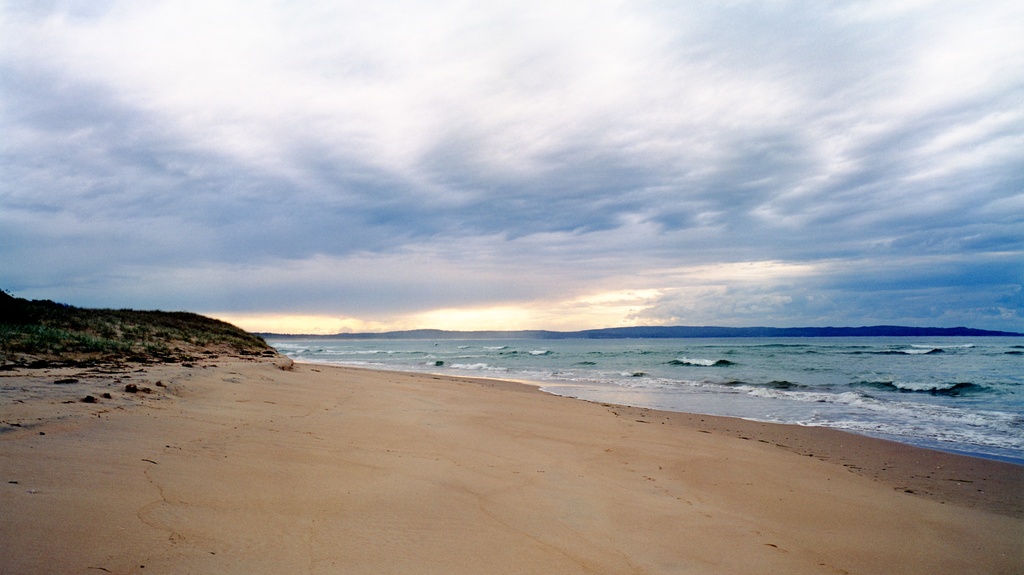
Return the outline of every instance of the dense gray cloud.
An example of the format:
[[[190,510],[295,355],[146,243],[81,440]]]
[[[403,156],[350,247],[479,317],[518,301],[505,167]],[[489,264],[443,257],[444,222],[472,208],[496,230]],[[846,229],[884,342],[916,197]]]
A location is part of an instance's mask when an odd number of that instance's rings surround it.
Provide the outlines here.
[[[569,328],[632,323],[791,325],[894,323],[1023,329],[1021,298],[1024,264],[1024,10],[1019,3],[988,1],[958,7],[936,2],[779,3],[737,2],[441,3],[250,3],[10,2],[0,2],[0,286],[19,295],[90,305],[187,309],[224,315],[293,314],[344,317],[371,328],[408,327],[437,310],[521,309],[533,327]]]

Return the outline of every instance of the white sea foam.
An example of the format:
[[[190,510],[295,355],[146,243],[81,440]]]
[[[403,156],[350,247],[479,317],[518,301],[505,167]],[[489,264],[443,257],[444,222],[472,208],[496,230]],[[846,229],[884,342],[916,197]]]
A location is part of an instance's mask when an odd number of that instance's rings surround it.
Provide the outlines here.
[[[834,411],[829,411],[829,417],[825,418],[823,412],[815,412],[815,416],[803,423],[813,423],[848,429],[873,430],[881,433],[911,437],[932,437],[946,441],[958,441],[1024,451],[1024,434],[1019,433],[1022,422],[1020,417],[1010,413],[993,411],[973,411],[915,402],[894,402],[881,400],[858,392],[831,393],[801,392],[761,388],[751,388],[746,392],[752,396],[815,403],[839,404],[857,409],[837,417]],[[879,417],[872,417],[864,412],[872,414]],[[849,415],[860,416],[855,419]]]
[[[925,382],[903,381],[892,381],[891,384],[894,388],[907,391],[939,391],[952,389],[958,385],[958,383],[943,383]]]
[[[454,363],[449,366],[453,369],[476,371],[499,371],[504,372],[508,371],[506,368],[494,367],[486,363],[475,363],[471,364],[459,363]]]
[[[682,357],[675,360],[684,365],[704,366],[708,367],[712,366],[716,364],[717,360],[700,358],[690,358]]]
[[[969,344],[945,345],[934,345],[912,344],[911,347],[913,348],[924,349],[932,350],[930,349],[967,349],[974,348],[975,344],[967,343]]]

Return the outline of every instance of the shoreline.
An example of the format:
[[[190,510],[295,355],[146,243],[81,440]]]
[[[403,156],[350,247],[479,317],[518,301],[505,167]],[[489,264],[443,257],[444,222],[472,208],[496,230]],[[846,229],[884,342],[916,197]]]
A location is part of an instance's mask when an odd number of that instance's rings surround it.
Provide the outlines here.
[[[933,451],[833,430],[617,406],[552,395],[524,383],[304,363],[275,365],[272,361],[220,357],[192,365],[151,365],[114,372],[64,369],[0,374],[2,476],[0,482],[0,545],[17,551],[0,558],[0,572],[165,572],[274,573],[388,572],[717,573],[1012,573],[1024,568],[1022,466]]]
[[[888,443],[892,443],[921,450],[938,452],[950,455],[999,462],[1024,468],[1024,455],[999,455],[982,451],[972,451],[966,446],[960,449],[949,447],[941,447],[942,443],[937,441],[930,444],[917,443],[903,440],[897,437],[882,434],[871,435],[828,425],[802,425],[798,423],[794,423],[775,421],[766,421],[738,416],[709,414],[684,411],[676,411],[632,405],[616,404],[626,407],[669,413],[679,413],[704,417],[712,417],[739,420],[758,424],[786,426],[801,428],[828,430]],[[604,402],[555,393],[543,388],[546,386],[538,385],[544,393],[595,403],[603,404]],[[528,385],[534,385],[534,382],[524,382]]]
[[[952,502],[969,507],[977,507],[1018,518],[1024,518],[1024,465],[981,456],[934,449],[827,427],[760,421],[736,417],[672,411],[602,402],[551,393],[542,389],[543,385],[525,380],[450,375],[425,372],[401,371],[297,361],[296,365],[315,366],[400,375],[411,374],[474,382],[478,384],[508,390],[518,387],[549,396],[601,406],[616,416],[647,424],[654,423],[671,424],[702,433],[716,433],[765,444],[800,455],[843,466],[853,473],[874,479],[894,489],[944,503]],[[984,485],[985,489],[971,489],[975,484]]]
[[[998,455],[981,451],[972,451],[965,445],[963,449],[947,448],[925,444],[920,444],[882,435],[870,435],[826,425],[811,426],[784,422],[760,420],[731,415],[719,415],[685,411],[675,411],[637,405],[622,404],[578,397],[568,394],[557,393],[551,390],[563,387],[571,389],[572,385],[517,378],[454,374],[439,371],[394,369],[357,365],[322,363],[306,360],[295,360],[297,364],[336,367],[398,373],[413,373],[434,376],[480,380],[493,380],[510,382],[536,388],[545,394],[591,403],[615,405],[631,408],[668,413],[677,413],[707,417],[732,419],[767,425],[777,425],[830,430],[852,435],[929,451],[935,451],[951,455],[992,461],[1024,467],[1024,454],[1019,456],[1009,455]]]
[[[1024,443],[1019,432],[1020,404],[1013,400],[1022,383],[1012,352],[1017,339],[997,338],[984,342],[963,338],[910,339],[890,337],[853,341],[849,338],[786,338],[690,340],[668,339],[621,340],[421,341],[270,341],[294,359],[390,370],[424,372],[457,376],[532,379],[551,392],[596,401],[683,412],[718,415],[781,423],[824,426],[918,446],[1024,465]]]

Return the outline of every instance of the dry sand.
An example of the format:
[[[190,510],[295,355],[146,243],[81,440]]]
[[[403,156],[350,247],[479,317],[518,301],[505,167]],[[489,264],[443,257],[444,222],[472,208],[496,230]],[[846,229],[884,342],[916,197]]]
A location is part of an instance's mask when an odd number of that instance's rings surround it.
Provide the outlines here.
[[[307,365],[286,372],[265,361],[220,358],[191,366],[148,366],[145,371],[40,370],[0,373],[0,573],[241,573],[714,573],[855,574],[1024,573],[1024,467],[911,448],[832,431],[610,406],[547,395],[521,384]],[[125,393],[128,383],[151,392]]]

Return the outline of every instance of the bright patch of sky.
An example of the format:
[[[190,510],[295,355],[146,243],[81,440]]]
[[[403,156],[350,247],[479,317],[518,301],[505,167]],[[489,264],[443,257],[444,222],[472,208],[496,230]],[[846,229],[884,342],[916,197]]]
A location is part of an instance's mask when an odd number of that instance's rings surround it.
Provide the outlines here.
[[[215,315],[259,331],[329,332],[424,328],[469,329],[573,329],[646,324],[799,326],[892,324],[1024,330],[1024,4],[1018,2],[557,2],[169,2],[0,0],[0,287],[22,297],[47,298],[82,306],[182,309]]]

